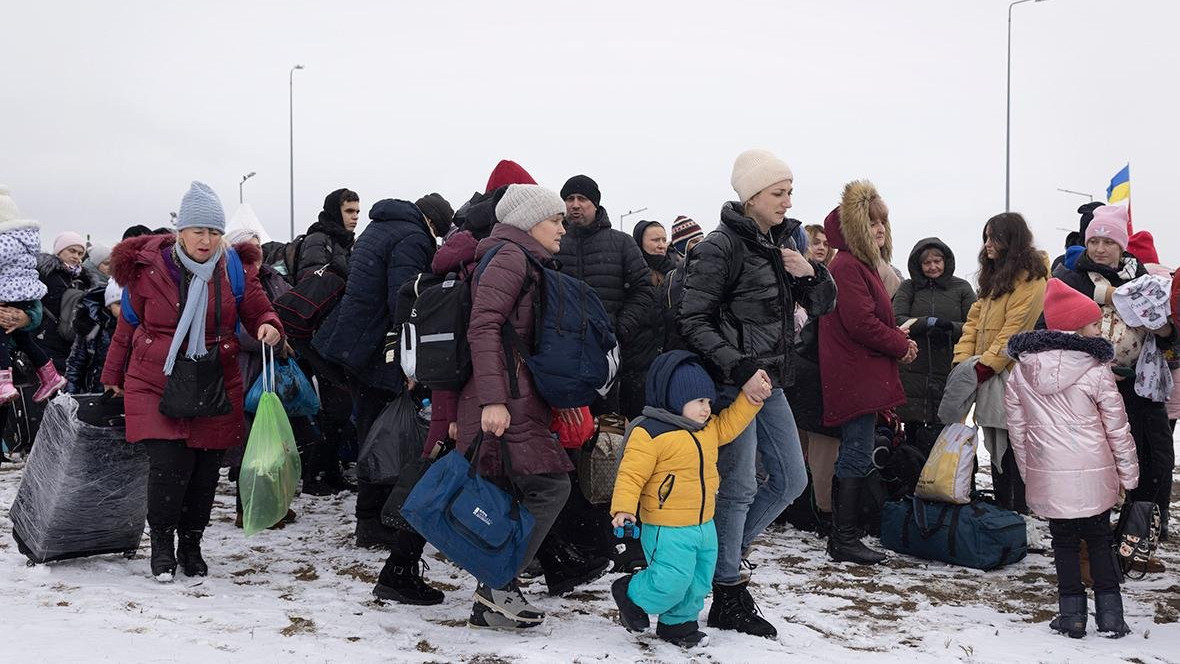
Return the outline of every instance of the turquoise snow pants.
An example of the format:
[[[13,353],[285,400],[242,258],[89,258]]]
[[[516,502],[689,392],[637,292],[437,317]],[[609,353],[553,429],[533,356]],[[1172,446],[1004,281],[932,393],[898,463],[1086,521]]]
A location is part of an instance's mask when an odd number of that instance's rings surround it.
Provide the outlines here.
[[[673,625],[697,620],[711,587],[718,553],[718,540],[714,524],[711,520],[698,526],[671,527],[643,524],[640,533],[641,544],[648,562],[648,567],[634,575],[629,584],[628,597],[649,614],[658,615],[660,624]]]

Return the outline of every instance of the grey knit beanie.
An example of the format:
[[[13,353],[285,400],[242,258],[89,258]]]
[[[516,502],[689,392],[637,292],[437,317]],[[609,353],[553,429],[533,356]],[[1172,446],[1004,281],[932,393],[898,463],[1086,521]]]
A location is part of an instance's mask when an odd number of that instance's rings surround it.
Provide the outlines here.
[[[767,150],[753,149],[741,153],[735,161],[731,177],[731,184],[744,205],[756,194],[773,184],[786,180],[793,180],[793,175],[788,165]]]
[[[193,181],[189,190],[184,196],[181,203],[176,221],[176,230],[180,230],[193,227],[213,229],[224,233],[226,226],[226,221],[221,201],[209,186],[199,181]]]
[[[495,208],[496,217],[499,222],[528,231],[537,224],[552,216],[566,213],[565,203],[557,193],[539,185],[526,185],[510,184]]]

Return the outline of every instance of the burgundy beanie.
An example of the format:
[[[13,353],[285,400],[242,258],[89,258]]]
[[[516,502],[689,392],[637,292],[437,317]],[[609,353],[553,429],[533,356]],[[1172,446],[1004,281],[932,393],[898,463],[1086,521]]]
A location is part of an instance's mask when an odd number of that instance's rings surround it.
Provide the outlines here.
[[[1130,235],[1126,250],[1137,258],[1141,263],[1148,264],[1159,264],[1160,262],[1153,236],[1149,231],[1143,230]]]
[[[503,186],[511,184],[524,184],[533,185],[537,184],[533,177],[521,166],[512,160],[501,160],[492,171],[487,182],[485,193],[490,193]]]

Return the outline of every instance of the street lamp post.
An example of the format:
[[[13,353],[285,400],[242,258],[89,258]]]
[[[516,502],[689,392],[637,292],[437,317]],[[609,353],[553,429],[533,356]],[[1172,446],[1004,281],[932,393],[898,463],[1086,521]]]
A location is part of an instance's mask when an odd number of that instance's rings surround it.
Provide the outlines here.
[[[624,230],[624,225],[623,220],[628,216],[646,211],[648,208],[644,206],[643,208],[632,210],[625,213],[620,216],[620,230]]]
[[[244,198],[243,187],[245,182],[249,179],[256,175],[256,172],[252,171],[243,176],[239,184],[239,202],[240,204],[244,203]]]
[[[293,74],[295,70],[300,70],[304,69],[303,65],[297,64],[290,69],[289,74],[289,116],[290,138],[290,237],[293,241],[295,237],[294,214],[294,172],[293,149]]]
[[[1045,0],[1017,0],[1009,4],[1008,12],[1007,45],[1007,66],[1006,121],[1006,144],[1005,148],[1006,154],[1005,179],[1005,211],[1010,211],[1010,166],[1011,110],[1011,47],[1012,25],[1012,9],[1017,5],[1029,2],[1041,2]]]

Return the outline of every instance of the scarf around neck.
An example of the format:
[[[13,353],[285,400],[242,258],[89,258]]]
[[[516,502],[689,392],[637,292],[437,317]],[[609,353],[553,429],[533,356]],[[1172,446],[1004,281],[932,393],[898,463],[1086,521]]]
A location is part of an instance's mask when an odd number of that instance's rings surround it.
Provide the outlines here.
[[[209,282],[213,277],[224,250],[219,246],[216,252],[205,263],[199,263],[189,257],[177,242],[173,253],[182,268],[192,274],[193,278],[189,286],[188,293],[164,365],[164,375],[171,375],[180,345],[186,336],[188,340],[186,356],[192,358],[203,356],[207,353],[206,340],[206,313],[208,309]],[[185,279],[182,272],[181,279]]]

